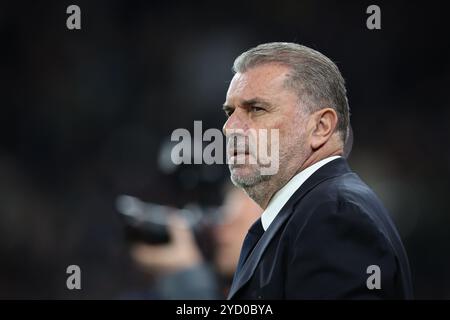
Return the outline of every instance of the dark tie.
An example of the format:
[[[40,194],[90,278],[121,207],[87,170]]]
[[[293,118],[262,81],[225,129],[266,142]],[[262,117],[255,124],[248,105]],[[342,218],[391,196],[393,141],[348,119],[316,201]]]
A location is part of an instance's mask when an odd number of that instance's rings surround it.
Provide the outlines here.
[[[244,240],[241,251],[240,255],[239,260],[235,274],[235,278],[242,268],[243,265],[258,241],[264,233],[264,231],[260,217],[251,227],[248,232]]]

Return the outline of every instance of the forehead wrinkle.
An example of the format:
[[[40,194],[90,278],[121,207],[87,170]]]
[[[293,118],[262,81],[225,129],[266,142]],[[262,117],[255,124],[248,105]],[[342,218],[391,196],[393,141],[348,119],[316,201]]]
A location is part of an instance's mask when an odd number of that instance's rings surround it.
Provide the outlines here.
[[[284,94],[283,90],[287,89],[285,85],[289,75],[289,71],[287,67],[283,66],[261,65],[250,69],[243,73],[236,73],[231,82],[227,95],[227,100],[228,104],[236,99],[240,100],[239,103],[256,98],[268,101],[269,102],[275,97]]]

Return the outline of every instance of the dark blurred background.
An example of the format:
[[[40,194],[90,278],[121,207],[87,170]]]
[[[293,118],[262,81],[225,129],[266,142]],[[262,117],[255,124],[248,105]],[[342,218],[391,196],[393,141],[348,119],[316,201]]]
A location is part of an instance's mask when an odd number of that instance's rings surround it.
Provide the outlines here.
[[[231,77],[231,63],[239,53],[260,43],[274,41],[297,42],[321,51],[337,63],[347,81],[354,138],[350,164],[380,196],[395,218],[409,255],[417,298],[450,299],[450,135],[449,120],[450,46],[447,14],[441,2],[428,1],[419,6],[410,2],[362,1],[195,1],[99,1],[42,1],[28,2],[1,1],[0,9],[0,298],[114,298],[140,285],[142,278],[130,262],[124,241],[123,228],[114,206],[115,197],[121,193],[131,194],[148,201],[180,207],[191,201],[214,205],[221,202],[220,185],[227,177],[227,167],[199,165],[181,169],[171,166],[163,150],[174,128],[185,128],[193,132],[193,120],[203,120],[203,128],[221,128],[225,119],[221,106]],[[66,289],[66,267],[74,263],[82,268],[82,291]],[[372,3],[381,7],[381,30],[368,31],[366,9]],[[71,3],[81,7],[81,30],[68,30],[66,9]]]

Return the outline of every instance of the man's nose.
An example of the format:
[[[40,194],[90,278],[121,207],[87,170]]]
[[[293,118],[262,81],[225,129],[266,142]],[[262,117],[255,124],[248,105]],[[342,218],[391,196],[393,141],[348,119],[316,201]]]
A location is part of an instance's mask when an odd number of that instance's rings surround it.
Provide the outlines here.
[[[225,136],[229,135],[231,131],[236,130],[243,130],[245,133],[248,128],[248,124],[246,120],[244,112],[236,108],[232,114],[229,117],[225,123],[223,127],[223,133]]]

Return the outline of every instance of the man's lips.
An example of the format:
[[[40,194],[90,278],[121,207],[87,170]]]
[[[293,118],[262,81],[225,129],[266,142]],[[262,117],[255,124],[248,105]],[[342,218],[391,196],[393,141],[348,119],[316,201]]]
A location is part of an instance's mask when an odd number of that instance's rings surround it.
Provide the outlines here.
[[[231,154],[228,158],[228,162],[231,164],[247,164],[248,160],[246,159],[252,159],[250,158],[250,153],[246,151],[244,152],[239,152],[235,150]]]
[[[247,155],[251,154],[247,151],[243,152],[238,152],[237,150],[233,150],[235,151],[232,151],[228,153],[230,157],[234,157],[240,155]]]
[[[241,152],[235,151],[234,150],[233,155],[236,155],[234,156],[244,154],[248,155],[250,153],[246,151],[245,152]]]

